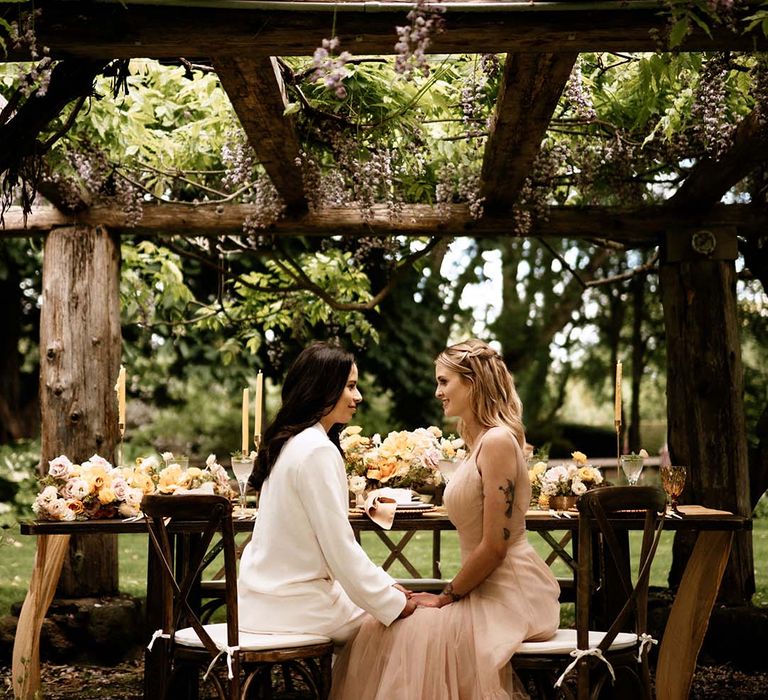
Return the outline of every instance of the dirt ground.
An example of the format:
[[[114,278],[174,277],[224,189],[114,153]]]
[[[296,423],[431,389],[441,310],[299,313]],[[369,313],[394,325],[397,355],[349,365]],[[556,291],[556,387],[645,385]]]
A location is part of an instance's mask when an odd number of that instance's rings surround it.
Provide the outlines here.
[[[46,663],[43,668],[44,697],[49,700],[141,700],[143,661],[137,661],[120,664],[114,667],[76,666],[58,665]],[[768,700],[768,673],[745,674],[725,666],[698,667],[690,700]],[[11,699],[10,680],[10,669],[1,667],[3,698]]]

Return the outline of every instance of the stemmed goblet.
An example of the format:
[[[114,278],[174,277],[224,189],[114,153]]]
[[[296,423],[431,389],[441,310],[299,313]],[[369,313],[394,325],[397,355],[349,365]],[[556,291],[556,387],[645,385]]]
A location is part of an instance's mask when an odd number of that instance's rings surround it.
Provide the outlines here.
[[[630,486],[635,486],[638,482],[644,466],[644,459],[642,456],[631,454],[633,455],[621,455],[621,465],[624,473]]]
[[[456,471],[459,465],[459,460],[453,460],[441,459],[439,462],[439,470],[447,486],[450,479]]]
[[[254,466],[255,453],[247,456],[243,455],[231,456],[231,466],[238,484],[239,492],[239,506],[242,514],[246,508],[246,493],[247,483]]]
[[[675,465],[664,465],[660,467],[660,473],[663,487],[670,500],[669,512],[681,517],[678,507],[678,500],[684,489],[686,479],[687,471],[685,466]]]

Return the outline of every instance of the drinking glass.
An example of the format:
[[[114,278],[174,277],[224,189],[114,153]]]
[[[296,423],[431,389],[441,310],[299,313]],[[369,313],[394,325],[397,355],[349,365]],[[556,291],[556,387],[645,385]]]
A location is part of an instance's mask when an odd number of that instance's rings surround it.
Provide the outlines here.
[[[456,471],[459,465],[459,460],[439,460],[439,469],[444,480],[447,485],[450,479]]]
[[[621,455],[621,465],[624,473],[630,486],[634,486],[638,483],[644,464],[644,459],[642,456],[632,455]]]
[[[686,466],[672,465],[664,465],[660,467],[660,473],[663,487],[670,500],[670,509],[673,513],[680,514],[678,508],[678,500],[683,491],[686,479],[687,471]]]
[[[253,469],[254,463],[254,457],[231,457],[231,463],[232,469],[237,480],[239,489],[239,506],[243,511],[246,507],[246,491],[247,483]]]

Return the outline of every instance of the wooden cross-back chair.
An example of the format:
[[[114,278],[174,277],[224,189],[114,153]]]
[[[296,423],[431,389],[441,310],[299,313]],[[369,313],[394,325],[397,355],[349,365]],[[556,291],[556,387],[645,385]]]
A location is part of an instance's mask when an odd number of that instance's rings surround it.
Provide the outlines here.
[[[532,678],[539,694],[545,697],[575,697],[579,700],[611,696],[610,685],[617,670],[635,676],[634,684],[643,698],[651,698],[651,686],[647,652],[655,642],[647,633],[647,608],[650,571],[663,526],[666,503],[664,493],[656,487],[601,487],[582,495],[578,503],[579,515],[576,584],[576,629],[560,629],[552,640],[541,642],[525,642],[512,658],[512,665],[522,678]],[[593,595],[604,586],[603,574],[607,566],[612,566],[626,601],[602,631],[590,630],[590,608]],[[620,519],[644,517],[641,549],[634,585],[627,549],[622,543],[627,529],[621,527]],[[564,681],[576,673],[576,692]]]
[[[272,667],[278,663],[283,669],[284,678],[299,677],[313,697],[324,700],[330,691],[330,673],[333,645],[329,638],[312,634],[256,634],[238,631],[237,558],[230,500],[220,495],[190,495],[147,495],[141,503],[146,518],[151,550],[160,570],[161,612],[161,627],[153,633],[147,654],[161,654],[159,662],[150,665],[159,669],[160,697],[170,698],[196,697],[200,672],[212,686],[219,698],[231,700],[254,697],[272,697]],[[199,601],[199,584],[201,572],[210,561],[210,551],[221,546],[224,559],[224,586],[223,595],[226,611],[226,623],[203,624],[200,618]],[[187,545],[178,548],[175,538],[182,532],[194,532]],[[284,680],[286,687],[293,681]],[[221,545],[213,539],[219,536]]]

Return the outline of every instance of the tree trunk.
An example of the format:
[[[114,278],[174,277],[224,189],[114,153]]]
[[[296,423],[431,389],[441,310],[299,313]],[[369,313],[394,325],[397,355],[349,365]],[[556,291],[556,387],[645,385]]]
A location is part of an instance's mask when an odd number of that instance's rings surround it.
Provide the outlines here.
[[[735,290],[735,267],[732,261],[702,259],[662,264],[660,274],[667,342],[667,404],[669,444],[672,463],[688,465],[689,476],[681,502],[698,503],[711,507],[724,509],[746,516],[750,515],[746,430],[743,403],[743,382]],[[721,603],[746,604],[754,592],[754,577],[751,532],[736,533],[730,559],[721,588]],[[691,542],[676,535],[669,585],[676,586],[689,556]]]
[[[64,453],[75,462],[80,462],[97,453],[111,460],[118,441],[118,418],[114,387],[120,364],[121,338],[119,299],[119,242],[102,227],[73,227],[53,230],[47,237],[44,252],[40,350],[41,354],[40,393],[42,422],[41,437],[42,468],[47,468],[47,461]],[[62,572],[58,593],[62,597],[80,597],[118,593],[117,536],[89,536],[71,537],[70,554]]]

